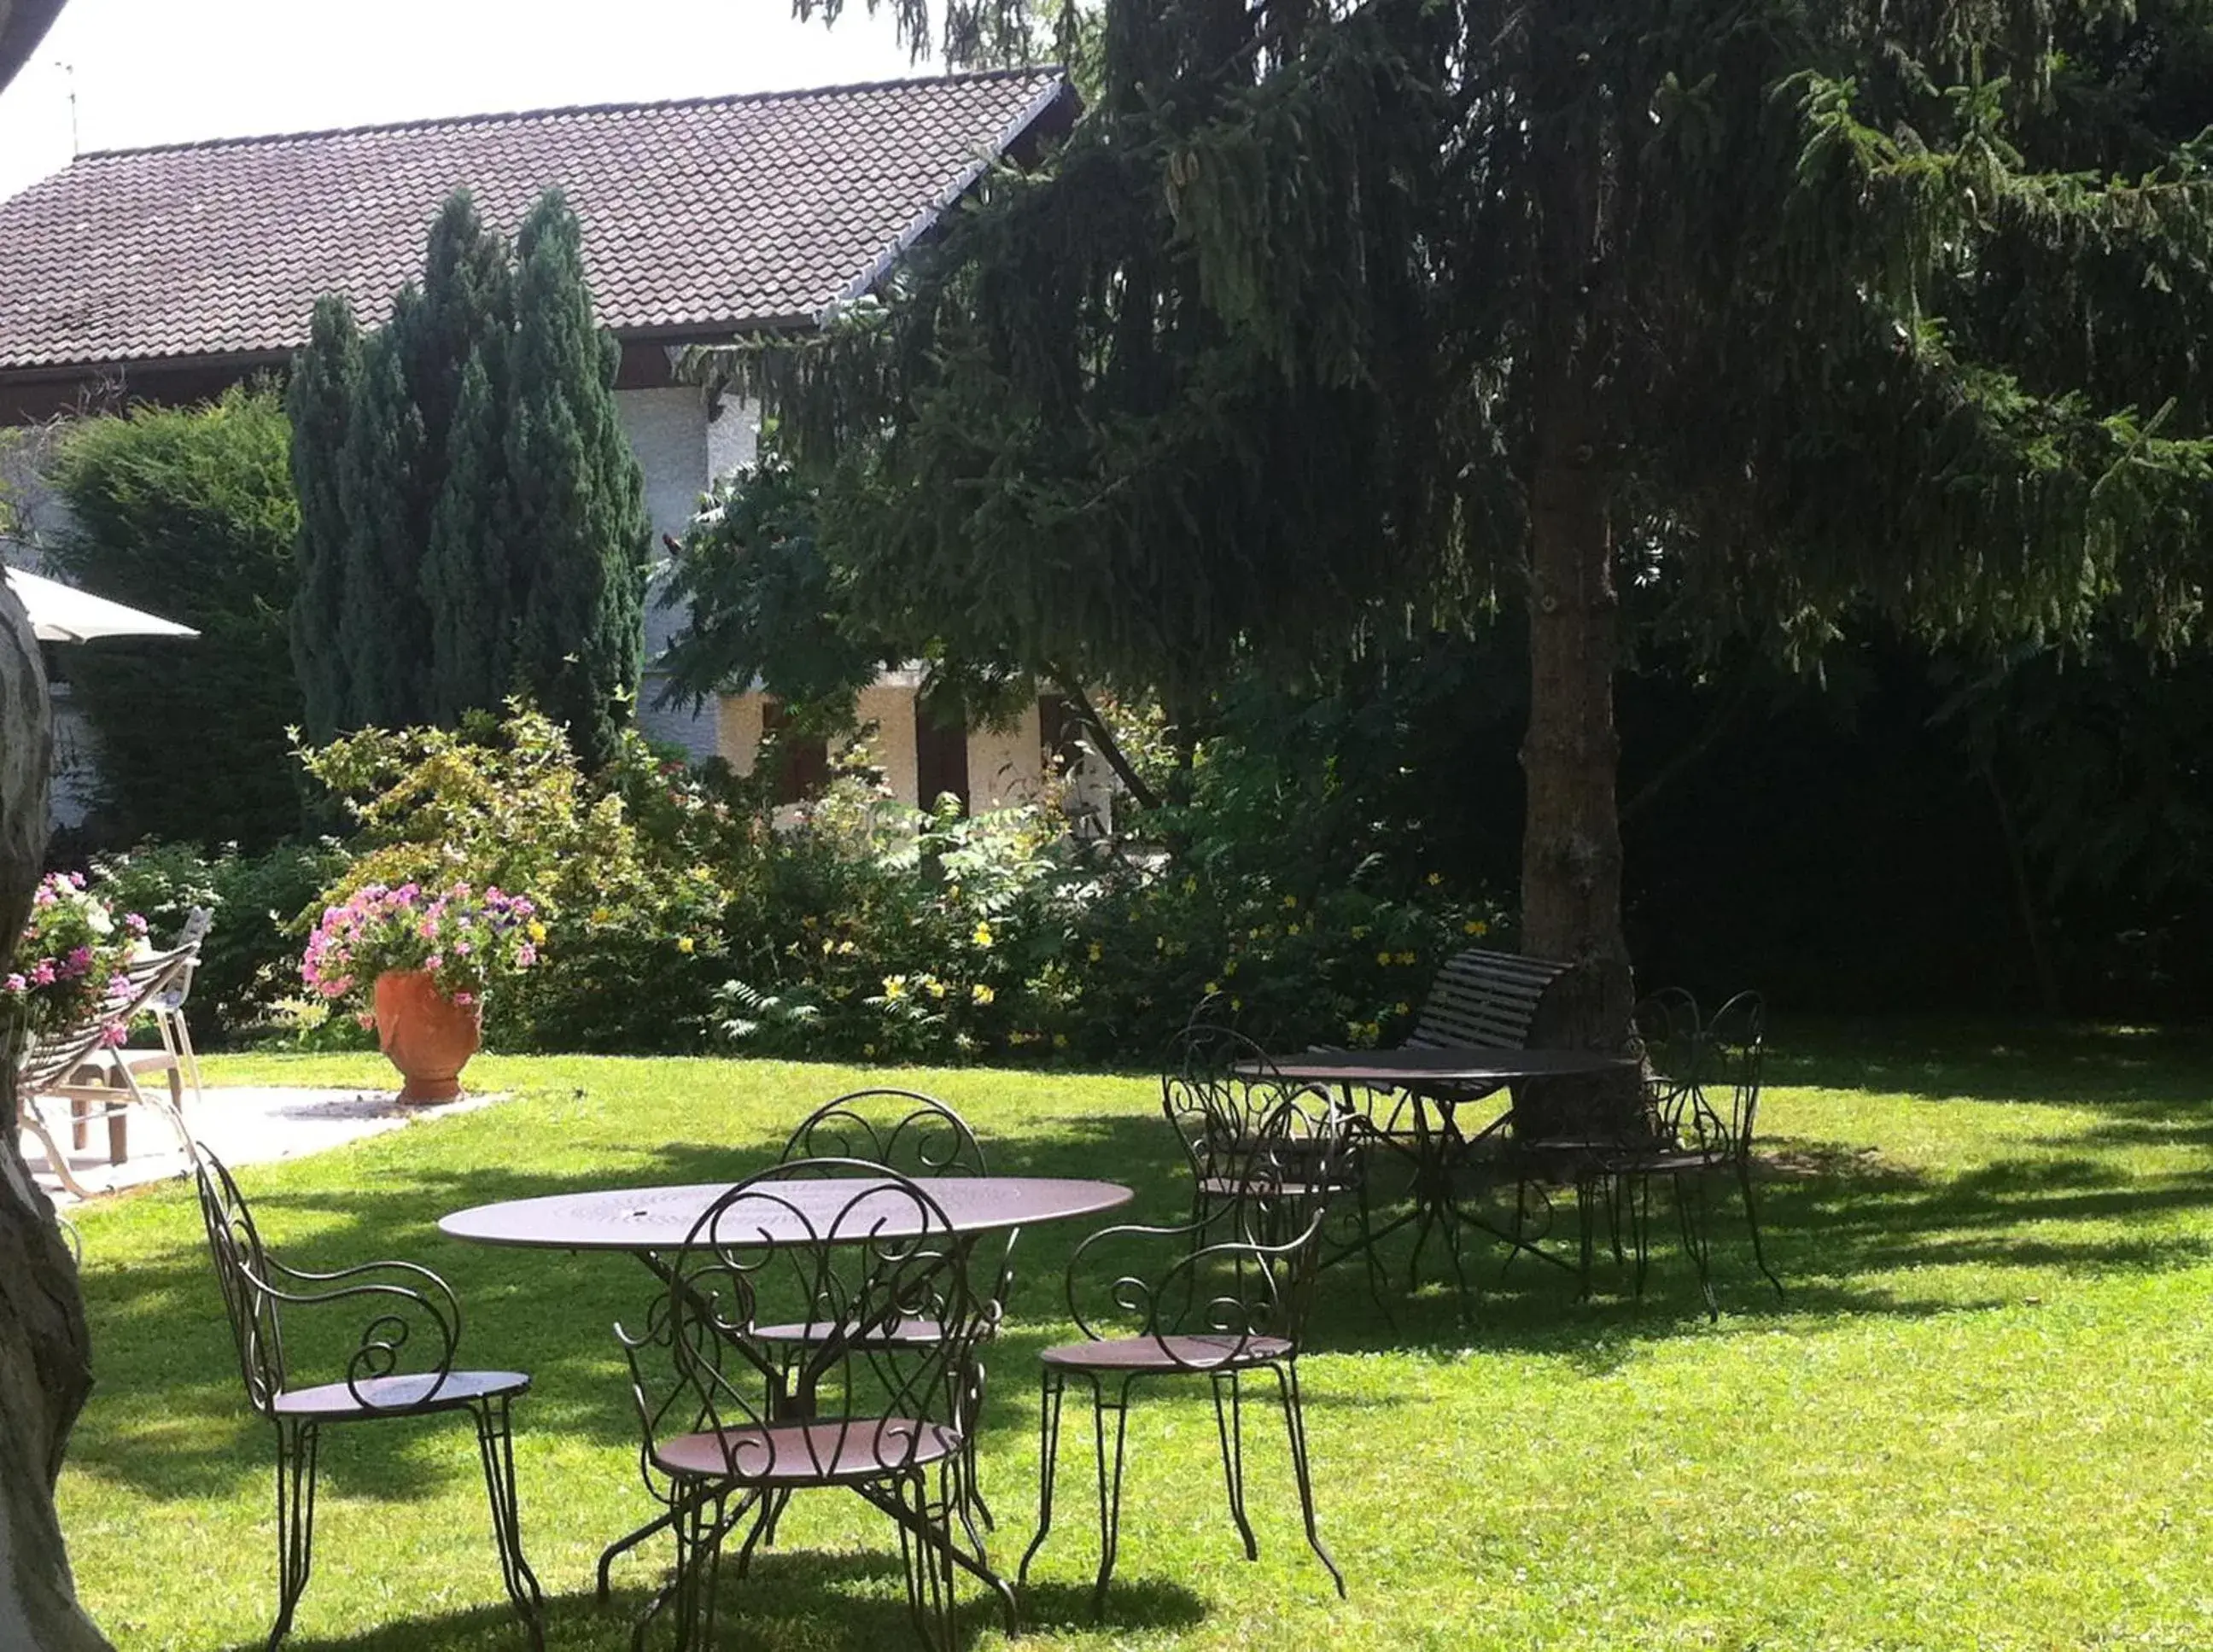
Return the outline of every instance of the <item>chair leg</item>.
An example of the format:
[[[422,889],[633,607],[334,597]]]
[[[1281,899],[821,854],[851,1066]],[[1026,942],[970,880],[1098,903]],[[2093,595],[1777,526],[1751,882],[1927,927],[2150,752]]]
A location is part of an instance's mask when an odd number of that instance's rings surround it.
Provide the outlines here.
[[[1737,1173],[1757,1265],[1774,1289],[1779,1300],[1784,1299],[1784,1289],[1780,1278],[1765,1259],[1760,1231],[1750,1161],[1748,1154],[1737,1160]]]
[[[1051,1532],[1062,1404],[1065,1387],[1065,1377],[1052,1366],[1042,1367],[1039,1416],[1039,1500],[1038,1528],[1018,1567],[1017,1582],[1026,1584],[1028,1568]]]
[[[921,1470],[902,1478],[895,1494],[908,1516],[900,1521],[901,1545],[910,1609],[922,1643],[934,1652],[955,1652],[957,1636],[951,1525],[960,1493],[957,1474],[949,1476],[942,1463],[935,1470],[936,1496],[931,1496],[931,1473]]]
[[[677,1550],[675,1570],[668,1600],[674,1609],[677,1652],[712,1645],[715,1580],[722,1535],[726,1527],[723,1496],[718,1493],[703,1497],[687,1506],[672,1527]],[[642,1649],[647,1625],[661,1602],[657,1600],[633,1631],[633,1648]]]
[[[277,1422],[277,1494],[279,1576],[278,1613],[266,1645],[274,1652],[290,1630],[296,1609],[311,1572],[319,1430],[315,1423],[281,1420]]]
[[[1214,1373],[1210,1378],[1224,1474],[1231,1514],[1241,1535],[1247,1560],[1258,1559],[1257,1542],[1247,1517],[1245,1500],[1241,1418],[1241,1396],[1238,1373],[1232,1371]]]
[[[1625,1177],[1625,1197],[1627,1203],[1633,1253],[1635,1294],[1640,1301],[1644,1291],[1649,1270],[1650,1240],[1650,1174],[1642,1172],[1632,1172]]]
[[[543,1595],[540,1584],[524,1557],[520,1531],[519,1508],[513,1454],[509,1399],[503,1396],[486,1399],[473,1406],[493,1527],[493,1533],[506,1590],[524,1623],[533,1648],[544,1648]]]
[[[1306,1534],[1310,1546],[1332,1577],[1340,1598],[1346,1598],[1346,1585],[1341,1570],[1319,1533],[1316,1509],[1311,1480],[1302,1406],[1295,1363],[1287,1362],[1274,1368],[1284,1411],[1294,1469]]]
[[[76,1177],[67,1158],[41,1119],[32,1099],[25,1096],[18,1106],[18,1120],[20,1127],[29,1130],[40,1143],[48,1165],[67,1192],[78,1199],[88,1199],[93,1195]]]
[[[1683,1246],[1698,1274],[1710,1321],[1718,1322],[1717,1301],[1710,1281],[1710,1235],[1707,1217],[1704,1171],[1674,1173],[1672,1179]]]
[[[1117,1556],[1127,1417],[1131,1382],[1126,1377],[1119,1385],[1112,1401],[1107,1399],[1104,1384],[1093,1380],[1094,1441],[1097,1454],[1101,1541],[1100,1558],[1092,1602],[1094,1618],[1103,1618],[1106,1590]],[[1113,1438],[1111,1459],[1107,1448],[1107,1413],[1113,1413]]]

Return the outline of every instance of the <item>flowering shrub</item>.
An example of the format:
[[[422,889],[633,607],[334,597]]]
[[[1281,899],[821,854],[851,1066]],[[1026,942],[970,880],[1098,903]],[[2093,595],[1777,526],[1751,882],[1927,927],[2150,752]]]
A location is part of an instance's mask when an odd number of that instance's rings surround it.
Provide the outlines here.
[[[495,977],[533,967],[546,930],[533,900],[489,887],[479,895],[465,881],[434,894],[418,884],[368,884],[341,904],[326,907],[308,942],[301,969],[308,988],[328,1002],[367,1002],[378,976],[390,971],[425,970],[442,993],[463,1006],[479,1002]]]
[[[0,1017],[38,1032],[64,1027],[88,1020],[107,1002],[120,971],[146,937],[146,921],[135,912],[117,917],[106,901],[88,891],[82,873],[56,874],[46,876],[35,892],[32,913],[6,972],[0,973]]]

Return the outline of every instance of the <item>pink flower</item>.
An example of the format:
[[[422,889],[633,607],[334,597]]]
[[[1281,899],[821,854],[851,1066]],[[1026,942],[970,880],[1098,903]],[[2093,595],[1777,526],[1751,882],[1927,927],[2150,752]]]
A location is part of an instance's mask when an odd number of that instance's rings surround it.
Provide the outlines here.
[[[58,977],[55,964],[52,958],[40,960],[32,972],[31,979],[34,984],[41,986],[52,984]]]
[[[452,996],[451,1001],[457,1006],[466,1007],[475,1003],[475,994],[466,991],[456,991]]]
[[[4,987],[7,991],[13,993],[21,993],[27,991],[28,983],[24,976],[19,973],[11,973],[5,979]]]
[[[467,956],[472,953],[472,949],[470,942],[465,940],[455,942],[453,949],[457,956]]]
[[[374,1027],[375,1024],[375,1019],[373,1012],[363,1011],[356,1014],[355,1018],[358,1025],[365,1029]]]
[[[533,944],[525,942],[516,948],[515,963],[518,967],[527,968],[534,965],[537,960],[537,950]]]

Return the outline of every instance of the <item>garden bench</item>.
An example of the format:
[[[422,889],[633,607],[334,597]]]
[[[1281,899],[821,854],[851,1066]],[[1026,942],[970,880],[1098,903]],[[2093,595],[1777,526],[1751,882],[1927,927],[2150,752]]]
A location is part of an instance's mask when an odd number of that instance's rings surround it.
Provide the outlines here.
[[[1525,1047],[1539,1005],[1552,984],[1572,967],[1567,964],[1483,948],[1470,948],[1454,956],[1441,969],[1402,1048]]]

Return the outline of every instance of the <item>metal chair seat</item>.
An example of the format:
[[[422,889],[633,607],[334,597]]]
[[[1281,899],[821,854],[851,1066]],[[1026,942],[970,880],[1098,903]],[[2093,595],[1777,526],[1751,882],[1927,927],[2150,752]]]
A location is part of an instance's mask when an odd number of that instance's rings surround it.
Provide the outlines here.
[[[857,1350],[870,1350],[921,1347],[944,1341],[947,1333],[942,1322],[934,1317],[910,1316],[863,1334],[855,1334],[830,1321],[797,1322],[750,1328],[749,1335],[761,1342],[812,1347],[820,1347],[839,1334],[844,1344]]]
[[[1283,1337],[1201,1333],[1137,1336],[1063,1344],[1043,1350],[1039,1357],[1046,1364],[1070,1369],[1130,1372],[1199,1372],[1235,1370],[1283,1360],[1293,1352],[1293,1342]]]
[[[1244,1199],[1263,1192],[1270,1198],[1299,1201],[1326,1198],[1351,1190],[1346,1183],[1334,1179],[1328,1181],[1288,1181],[1269,1179],[1263,1185],[1235,1178],[1210,1176],[1199,1179],[1199,1192],[1207,1198],[1223,1199]]]
[[[512,1398],[527,1392],[532,1381],[527,1375],[515,1372],[454,1370],[444,1374],[427,1373],[368,1379],[353,1385],[340,1381],[277,1393],[272,1399],[275,1414],[330,1421],[411,1414],[426,1415],[467,1408],[491,1398]]]
[[[881,1478],[948,1460],[962,1449],[960,1431],[943,1424],[895,1417],[754,1425],[686,1434],[656,1443],[653,1452],[655,1465],[671,1475],[733,1481],[747,1485],[797,1486],[850,1484]]]

